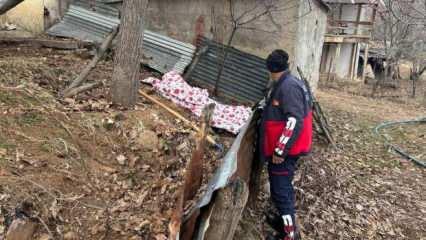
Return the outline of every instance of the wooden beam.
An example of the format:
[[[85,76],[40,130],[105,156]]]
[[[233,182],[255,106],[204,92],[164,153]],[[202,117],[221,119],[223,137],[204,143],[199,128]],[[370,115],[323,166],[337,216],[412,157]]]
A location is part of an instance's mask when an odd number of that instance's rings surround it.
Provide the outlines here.
[[[358,43],[354,43],[351,55],[351,62],[350,75],[350,79],[353,80],[354,80],[355,73],[356,57],[357,54],[356,53],[358,49]],[[362,10],[362,5],[358,5],[356,23],[357,21],[356,26],[355,35],[357,35],[359,34],[360,26],[359,21],[360,23]]]
[[[343,20],[333,20],[329,22],[332,22],[330,23],[345,24],[350,24],[367,25],[372,25],[375,23],[371,21],[359,21]]]
[[[350,75],[350,79],[353,80],[354,80],[355,72],[356,56],[358,54],[356,54],[358,47],[358,43],[354,43],[356,44],[353,44],[353,47],[351,55],[351,62]]]
[[[373,9],[372,20],[371,18],[372,25],[374,25],[377,11],[377,6],[378,8],[377,4]]]
[[[368,36],[364,36],[346,35],[336,35],[326,34],[324,41],[326,43],[358,43],[363,42],[368,43],[370,39],[370,37]]]
[[[367,67],[368,63],[368,57],[369,49],[369,45],[368,42],[365,49],[364,58],[364,64],[363,68],[362,81],[365,82],[366,72]]]
[[[333,63],[333,74],[334,76],[333,81],[335,81],[337,69],[337,64],[339,61],[340,54],[341,50],[341,43],[337,43],[335,55]]]
[[[349,26],[345,27],[337,26],[327,26],[328,29],[335,29],[350,30],[352,29],[356,31],[358,30],[358,26]],[[372,28],[372,26],[368,26],[367,28],[366,26],[366,30],[371,30]],[[355,35],[357,35],[356,33]]]
[[[356,29],[355,33],[357,36],[359,32],[359,28],[360,24],[359,25],[361,15],[362,7],[362,5],[358,5],[358,9],[356,23],[357,21],[356,25]]]

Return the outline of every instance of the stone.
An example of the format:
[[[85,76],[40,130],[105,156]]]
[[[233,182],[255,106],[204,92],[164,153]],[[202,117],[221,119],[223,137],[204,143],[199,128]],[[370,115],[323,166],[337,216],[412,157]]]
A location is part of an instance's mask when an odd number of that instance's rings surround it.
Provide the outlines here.
[[[70,231],[71,232],[66,232],[68,233],[64,234],[64,238],[62,239],[67,240],[79,240],[79,238],[77,234],[77,233]]]
[[[5,240],[31,240],[33,239],[33,235],[36,229],[36,223],[26,218],[19,218],[14,220],[7,231]]]
[[[36,240],[52,240],[48,234],[43,234]]]
[[[158,136],[157,135],[154,131],[148,130],[143,130],[145,131],[141,132],[139,136],[136,140],[136,142],[141,149],[144,150],[148,151],[152,151],[158,148],[159,142]]]
[[[125,165],[127,161],[127,159],[124,155],[120,154],[122,155],[117,156],[116,161],[117,159],[117,162],[121,165]]]

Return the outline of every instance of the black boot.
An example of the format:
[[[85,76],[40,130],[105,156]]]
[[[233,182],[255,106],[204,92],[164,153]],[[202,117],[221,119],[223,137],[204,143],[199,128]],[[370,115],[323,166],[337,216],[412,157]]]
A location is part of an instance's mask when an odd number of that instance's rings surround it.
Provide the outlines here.
[[[265,214],[266,216],[266,223],[277,232],[280,233],[284,230],[284,226],[282,217],[279,215],[275,213],[271,212]]]
[[[283,240],[285,236],[284,234],[280,233],[270,233],[266,236],[266,240]]]

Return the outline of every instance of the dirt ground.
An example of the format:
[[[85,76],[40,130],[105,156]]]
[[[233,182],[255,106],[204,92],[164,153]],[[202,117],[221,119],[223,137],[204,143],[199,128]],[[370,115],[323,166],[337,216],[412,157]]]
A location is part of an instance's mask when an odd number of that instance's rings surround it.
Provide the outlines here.
[[[426,194],[426,170],[393,154],[384,147],[383,139],[373,133],[374,128],[384,121],[407,120],[426,116],[426,108],[398,103],[384,99],[374,99],[328,88],[317,90],[316,95],[329,118],[338,149],[324,146],[323,141],[316,139],[312,156],[301,159],[295,179],[297,210],[297,220],[304,239],[410,239],[422,240],[426,239]],[[270,227],[258,220],[264,217],[263,213],[271,210],[267,184],[260,199],[258,206],[245,212],[245,218],[240,226],[238,239],[261,239],[260,236],[272,231]],[[404,127],[404,135],[391,129],[387,129],[401,147],[407,146],[410,153],[425,161],[426,143],[424,124]]]
[[[107,91],[112,69],[111,61],[103,61],[89,77],[89,81],[102,80],[105,86],[73,99],[60,100],[56,96],[82,68],[90,60],[87,52],[62,51],[0,45],[0,240],[10,221],[20,213],[28,214],[39,224],[34,239],[45,240],[50,236],[58,239],[110,239],[166,239],[168,223],[185,167],[193,147],[193,139],[191,130],[157,107],[141,99],[137,111],[120,111],[112,109],[107,99]],[[300,161],[295,181],[297,196],[298,220],[304,239],[426,239],[426,170],[405,161],[385,148],[382,139],[373,133],[373,128],[382,121],[411,119],[426,115],[426,109],[417,104],[402,103],[385,98],[377,99],[330,88],[319,90],[316,94],[329,118],[338,149],[327,147],[320,139],[316,139],[313,155]],[[259,239],[270,230],[263,222],[263,213],[270,208],[266,186],[255,208],[246,211],[235,239]],[[390,133],[398,143],[405,143],[411,152],[425,160],[425,126],[413,126],[413,128],[389,129]],[[211,148],[206,157],[206,180],[216,167],[221,154]],[[227,147],[232,141],[232,136],[222,136],[221,140]],[[180,111],[189,117],[188,112]]]
[[[373,89],[376,81],[368,78],[368,85],[359,80],[343,80],[327,81],[326,77],[322,76],[319,83],[319,87],[326,89],[333,89],[347,93],[352,95],[368,97],[369,98],[373,98],[380,102],[381,101],[387,101],[414,106],[426,107],[426,81],[421,79],[416,82],[415,96],[413,98],[413,82],[408,79],[404,79],[394,80],[394,84],[389,84],[379,85],[375,93],[373,95]]]
[[[112,61],[101,62],[94,72],[90,74],[88,81],[101,80],[105,86],[73,99],[60,100],[56,96],[83,67],[89,61],[86,52],[58,51],[47,49],[34,49],[23,46],[0,46],[0,53],[0,236],[0,240],[10,222],[23,212],[39,224],[34,239],[62,239],[67,236],[73,236],[77,239],[166,239],[167,227],[175,202],[177,192],[182,183],[184,173],[194,147],[194,134],[190,129],[160,108],[141,99],[136,111],[121,111],[112,109],[107,99],[107,90],[112,71]],[[205,157],[205,183],[217,166],[222,154],[210,146]],[[229,148],[233,136],[225,135],[219,139]],[[191,119],[191,115],[171,104],[171,106]]]

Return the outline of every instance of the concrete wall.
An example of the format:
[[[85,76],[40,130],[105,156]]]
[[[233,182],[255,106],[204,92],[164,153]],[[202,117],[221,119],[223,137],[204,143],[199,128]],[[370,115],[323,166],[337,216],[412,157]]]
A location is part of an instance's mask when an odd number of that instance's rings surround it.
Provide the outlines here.
[[[0,17],[0,23],[10,23],[14,24],[18,26],[22,29],[36,34],[44,31],[44,5],[43,0],[26,0]]]
[[[297,39],[295,50],[295,62],[292,66],[292,72],[297,73],[296,67],[299,66],[310,83],[313,90],[317,88],[319,77],[320,66],[323,47],[324,39],[324,35],[326,31],[327,15],[317,4],[313,4],[307,0],[302,0],[299,10],[299,19]]]
[[[147,29],[164,34],[176,39],[186,42],[195,43],[195,41],[197,34],[201,34],[221,42],[224,38],[223,33],[223,28],[225,20],[225,6],[226,0],[209,1],[203,0],[180,0],[179,2],[172,0],[159,0],[155,1],[150,1],[147,18]]]
[[[44,20],[45,22],[45,29],[49,28],[51,26],[56,23],[60,20],[62,11],[61,6],[61,0],[44,0],[44,6],[47,10],[48,11],[48,15],[46,15]]]
[[[327,14],[316,1],[308,0],[280,0],[280,10],[244,26],[249,29],[239,29],[236,34],[232,46],[264,58],[272,51],[276,49],[284,49],[289,53],[292,70],[296,74],[296,66],[300,66],[315,90],[319,77],[319,71],[327,19]],[[185,42],[195,43],[196,36],[200,34],[225,44],[229,38],[232,30],[230,18],[229,1],[225,0],[210,1],[206,0],[182,0],[178,2],[171,0],[158,0],[150,2],[147,19],[147,29],[161,33]],[[253,0],[235,0],[235,16],[239,16],[244,12],[252,8],[257,1]],[[251,18],[250,14],[246,19]]]
[[[156,1],[151,1],[148,11],[147,24],[148,29],[165,34],[182,41],[194,43],[197,35],[201,34],[207,37],[226,44],[231,32],[231,26],[229,5],[229,1],[225,0],[210,1],[206,0],[182,0],[178,2],[171,0],[158,0]],[[291,56],[294,56],[294,45],[297,33],[297,28],[298,0],[283,0],[282,3],[286,10],[274,13],[272,16],[265,16],[245,27],[257,29],[257,31],[244,29],[240,29],[234,37],[233,46],[240,49],[265,58],[273,49],[282,48],[288,51]],[[236,0],[235,3],[236,16],[240,15],[245,11],[251,8],[256,1],[252,0]]]
[[[289,53],[291,63],[294,63],[295,59],[295,47],[297,38],[298,30],[299,14],[300,2],[305,1],[293,0],[283,0],[278,2],[280,4],[277,8],[284,9],[265,16],[245,26],[248,28],[257,30],[250,30],[242,29],[238,31],[235,37],[235,46],[240,49],[265,58],[275,49],[284,49]],[[254,4],[259,1],[238,0],[235,7],[237,16],[238,16],[248,9],[252,9]],[[228,31],[226,32],[230,32],[230,24],[227,25]],[[257,13],[253,13],[252,15],[259,14]]]

